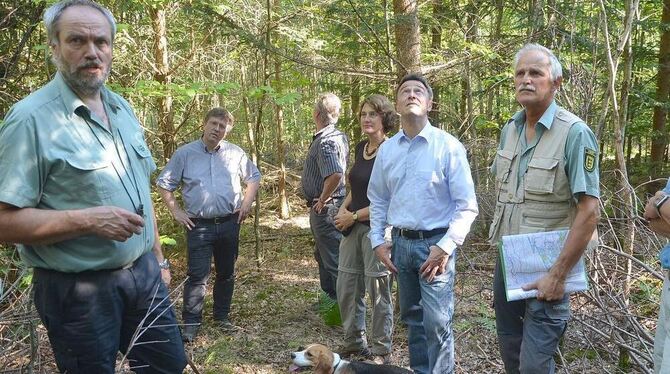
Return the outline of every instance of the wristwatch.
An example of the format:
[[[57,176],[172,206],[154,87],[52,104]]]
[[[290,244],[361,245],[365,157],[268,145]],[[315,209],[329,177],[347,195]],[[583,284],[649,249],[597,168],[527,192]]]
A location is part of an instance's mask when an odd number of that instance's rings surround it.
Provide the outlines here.
[[[354,213],[353,211],[352,217],[354,221],[357,221],[358,219],[358,215],[356,210]]]
[[[660,210],[660,209],[665,202],[669,199],[670,199],[670,195],[665,195],[655,203],[655,207],[660,218],[661,215]]]
[[[164,258],[164,260],[158,263],[159,267],[164,270],[169,270],[170,268],[170,264],[168,259],[166,258]]]

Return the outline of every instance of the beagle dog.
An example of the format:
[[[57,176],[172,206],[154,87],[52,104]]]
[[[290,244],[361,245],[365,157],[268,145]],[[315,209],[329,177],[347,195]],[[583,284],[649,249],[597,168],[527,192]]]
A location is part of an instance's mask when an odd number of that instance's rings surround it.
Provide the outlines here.
[[[364,362],[350,362],[340,358],[340,356],[321,344],[313,344],[301,351],[291,353],[293,362],[289,369],[291,373],[299,372],[311,368],[315,374],[412,374],[412,371],[397,366],[389,365],[377,365]]]

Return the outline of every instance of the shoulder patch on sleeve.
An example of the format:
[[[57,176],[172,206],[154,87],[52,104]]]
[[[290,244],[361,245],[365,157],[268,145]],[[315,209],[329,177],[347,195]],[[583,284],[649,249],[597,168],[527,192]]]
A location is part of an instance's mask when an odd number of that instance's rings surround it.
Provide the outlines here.
[[[596,154],[595,150],[589,148],[585,148],[584,151],[584,169],[589,172],[593,172],[595,170],[596,162]]]

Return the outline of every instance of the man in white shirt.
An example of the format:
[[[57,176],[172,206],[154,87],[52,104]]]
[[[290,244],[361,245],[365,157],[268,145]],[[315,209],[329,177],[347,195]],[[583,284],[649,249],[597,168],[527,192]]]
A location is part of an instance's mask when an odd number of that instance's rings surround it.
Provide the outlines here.
[[[451,323],[454,309],[453,294],[456,248],[462,244],[478,212],[473,183],[464,147],[457,139],[429,124],[428,113],[432,106],[432,90],[425,78],[416,74],[409,74],[401,80],[397,90],[396,109],[400,113],[402,130],[380,147],[372,173],[368,189],[371,228],[369,236],[376,254],[385,265],[398,276],[401,317],[408,327],[408,337],[411,368],[417,373],[452,373],[454,369],[454,349]],[[393,226],[392,243],[384,242],[384,228],[388,225]]]

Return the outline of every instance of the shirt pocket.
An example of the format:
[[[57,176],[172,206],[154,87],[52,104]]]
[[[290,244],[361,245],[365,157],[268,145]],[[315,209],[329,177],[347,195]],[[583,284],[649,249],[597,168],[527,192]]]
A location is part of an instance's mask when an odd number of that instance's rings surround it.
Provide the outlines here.
[[[507,184],[511,171],[512,161],[513,163],[514,156],[513,152],[508,151],[504,150],[498,150],[496,157],[494,161],[495,165],[496,174],[495,176],[496,184],[501,191],[506,193],[508,189]]]
[[[60,173],[52,175],[58,179],[54,179],[64,195],[69,196],[75,201],[79,201],[86,206],[97,203],[110,196],[111,191],[109,186],[116,184],[118,179],[109,161],[102,159],[83,158],[75,155],[71,155],[65,159],[64,166]]]
[[[556,203],[556,206],[546,206],[533,208],[527,207],[522,213],[521,221],[519,229],[520,234],[532,233],[565,229],[569,229],[571,225],[571,210],[569,205],[559,206]]]
[[[551,158],[534,158],[530,160],[525,177],[525,192],[530,194],[543,195],[552,194],[554,191],[554,187],[556,175],[558,168],[559,160]]]
[[[132,147],[134,150],[135,155],[140,164],[144,169],[147,176],[153,171],[153,167],[154,163],[149,150],[147,146],[142,142],[138,141],[134,141],[132,144]]]

